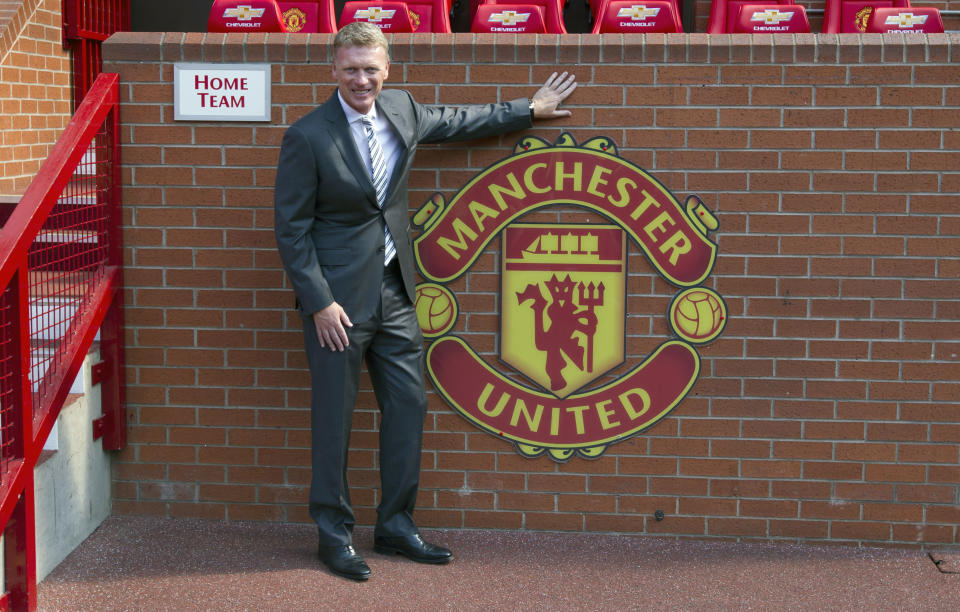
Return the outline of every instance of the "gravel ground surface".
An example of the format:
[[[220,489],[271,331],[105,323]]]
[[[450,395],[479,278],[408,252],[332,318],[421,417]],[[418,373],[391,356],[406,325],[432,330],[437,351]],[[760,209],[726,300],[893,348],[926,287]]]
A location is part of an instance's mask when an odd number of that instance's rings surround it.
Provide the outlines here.
[[[358,527],[354,541],[374,573],[367,583],[354,583],[328,573],[315,558],[316,534],[311,526],[114,516],[107,521],[38,586],[39,610],[386,610],[603,610],[960,610],[960,574],[941,573],[960,570],[960,553],[912,550],[686,540],[608,535],[472,530],[424,530],[425,539],[452,548],[455,560],[447,566],[430,566],[372,552],[372,530]]]

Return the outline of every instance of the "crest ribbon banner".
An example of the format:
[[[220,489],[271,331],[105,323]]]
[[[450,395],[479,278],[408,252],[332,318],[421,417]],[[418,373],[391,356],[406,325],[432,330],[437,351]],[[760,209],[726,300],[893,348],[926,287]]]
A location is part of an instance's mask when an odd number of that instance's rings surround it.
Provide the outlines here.
[[[601,454],[609,444],[648,428],[667,414],[690,390],[698,377],[700,361],[697,352],[687,344],[676,340],[664,342],[644,361],[613,382],[600,388],[561,399],[549,394],[536,391],[507,378],[492,368],[461,339],[455,336],[447,336],[434,342],[427,352],[427,368],[438,390],[455,410],[482,429],[515,442],[524,455],[534,456],[553,449],[593,456]]]
[[[696,225],[673,195],[654,178],[629,162],[599,150],[567,147],[546,147],[514,155],[493,166],[472,180],[451,199],[443,212],[415,241],[416,254],[425,277],[436,282],[446,282],[462,274],[491,240],[517,217],[542,207],[557,204],[573,204],[594,210],[621,226],[644,251],[651,262],[668,282],[680,287],[695,286],[708,276],[715,260],[716,247]]]

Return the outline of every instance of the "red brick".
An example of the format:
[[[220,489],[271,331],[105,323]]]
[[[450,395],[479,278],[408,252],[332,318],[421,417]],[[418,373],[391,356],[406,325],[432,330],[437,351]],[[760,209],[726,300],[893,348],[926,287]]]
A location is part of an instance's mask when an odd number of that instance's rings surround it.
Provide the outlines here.
[[[763,536],[767,535],[767,522],[764,520],[740,518],[711,518],[707,520],[707,532],[711,535],[757,536]]]
[[[805,461],[803,464],[803,477],[810,479],[835,480],[858,480],[863,478],[864,470],[863,464],[850,462],[825,462]],[[873,466],[867,465],[867,469]]]
[[[725,440],[719,439],[712,442],[713,457],[761,458],[766,458],[770,456],[771,448],[770,442],[766,441],[742,440]],[[685,465],[681,461],[681,469]]]
[[[465,495],[459,492],[453,491],[438,491],[438,506],[446,508],[459,508],[482,509],[493,510],[496,503],[496,497],[493,493],[475,492],[471,492]]]
[[[798,461],[778,461],[756,460],[747,460],[742,463],[741,473],[744,477],[751,478],[800,478],[802,475],[802,464]]]
[[[779,519],[770,521],[769,530],[769,536],[774,537],[804,538],[815,539],[826,539],[829,529],[829,524],[825,521],[795,520],[786,520]]]
[[[658,477],[650,477],[649,493],[661,495],[666,494],[689,495],[706,495],[708,488],[708,480],[701,478],[680,478]]]
[[[673,456],[682,454],[685,456],[705,456],[709,455],[709,440],[704,439],[674,438],[652,438],[650,442],[650,448],[651,455],[660,455]]]
[[[155,462],[168,463],[194,463],[197,459],[197,450],[195,446],[183,445],[178,446],[172,445],[163,445],[158,444],[141,446],[137,449],[137,460],[147,463]]]
[[[957,463],[958,459],[958,444],[900,444],[897,458],[900,462],[921,463]]]
[[[743,516],[764,517],[789,518],[796,518],[799,514],[799,503],[795,501],[785,500],[749,500],[745,499],[740,502],[741,513]]]
[[[551,511],[555,510],[556,504],[556,499],[554,495],[538,493],[520,493],[502,492],[497,495],[498,503],[498,508],[504,510],[530,510]]]
[[[584,517],[580,514],[568,514],[553,512],[546,513],[534,512],[525,512],[524,525],[526,529],[556,531],[582,531],[584,528]]]
[[[679,499],[678,508],[678,513],[684,515],[733,516],[737,515],[737,501],[732,499],[721,499],[701,497],[693,498],[685,497]]]
[[[738,462],[736,460],[714,459],[697,459],[681,458],[679,465],[679,471],[682,476],[737,476],[739,472]]]
[[[941,504],[952,504],[955,496],[955,488],[951,485],[915,485],[897,484],[896,500],[903,502],[915,502]],[[937,476],[933,475],[930,480],[936,480]],[[950,476],[955,479],[955,473]]]
[[[481,511],[473,511],[469,510],[464,512],[463,517],[463,526],[468,528],[505,529],[521,529],[523,521],[523,514],[519,512]]]
[[[831,483],[824,482],[802,481],[774,481],[771,488],[773,497],[782,498],[795,498],[805,500],[818,500],[831,498]],[[804,506],[810,502],[804,501]]]
[[[257,504],[227,504],[227,520],[250,521],[284,521],[285,515],[283,507],[275,505]]]
[[[866,481],[881,482],[922,482],[926,480],[925,473],[926,469],[924,465],[871,464],[864,465],[864,477]]]
[[[891,527],[888,523],[878,522],[854,521],[836,521],[831,523],[830,536],[832,538],[842,540],[848,539],[855,540],[885,540],[889,539],[891,531]]]
[[[808,518],[831,519],[845,519],[858,518],[860,515],[860,505],[855,503],[839,502],[824,502],[804,501],[801,505],[801,518]]]
[[[736,437],[739,433],[739,425],[737,421],[729,420],[703,419],[683,419],[681,427],[681,434],[684,436],[691,436],[696,437],[700,436],[713,437]]]

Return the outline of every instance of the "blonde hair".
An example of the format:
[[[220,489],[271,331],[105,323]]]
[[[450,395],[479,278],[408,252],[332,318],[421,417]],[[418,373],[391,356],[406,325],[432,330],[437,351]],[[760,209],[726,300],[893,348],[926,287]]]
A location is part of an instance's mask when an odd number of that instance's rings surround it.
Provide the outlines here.
[[[390,54],[389,43],[379,27],[364,21],[357,21],[346,25],[336,34],[333,43],[333,53],[335,57],[340,48],[351,47],[371,48],[380,47],[384,50],[389,60]]]

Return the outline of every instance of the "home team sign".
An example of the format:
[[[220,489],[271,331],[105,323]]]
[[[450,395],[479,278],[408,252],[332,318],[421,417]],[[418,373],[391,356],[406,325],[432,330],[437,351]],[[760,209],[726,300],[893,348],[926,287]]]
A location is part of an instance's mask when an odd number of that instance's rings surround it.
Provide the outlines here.
[[[432,341],[427,351],[427,370],[434,386],[452,408],[481,429],[512,442],[521,454],[532,457],[546,454],[558,462],[575,456],[598,458],[611,444],[643,431],[665,417],[690,392],[701,370],[697,347],[718,338],[727,322],[724,300],[705,284],[716,261],[716,245],[707,235],[718,228],[717,220],[695,195],[682,204],[652,176],[619,156],[611,139],[599,136],[579,146],[565,133],[554,145],[533,136],[522,139],[511,156],[478,174],[448,201],[437,193],[413,217],[422,232],[414,244],[418,265],[425,282],[417,287],[416,309],[424,336]],[[658,274],[677,289],[665,314],[671,334],[653,352],[614,381],[601,385],[595,381],[625,362],[628,245],[637,244]],[[499,356],[511,374],[522,374],[525,383],[499,370],[470,347],[469,336],[452,333],[460,312],[451,283],[467,272],[490,242],[500,237]],[[554,204],[582,207],[605,217],[607,223],[587,224],[524,223],[523,215]]]
[[[269,64],[218,64],[178,63],[174,66],[174,100],[175,120],[252,121],[270,121],[271,85]]]

